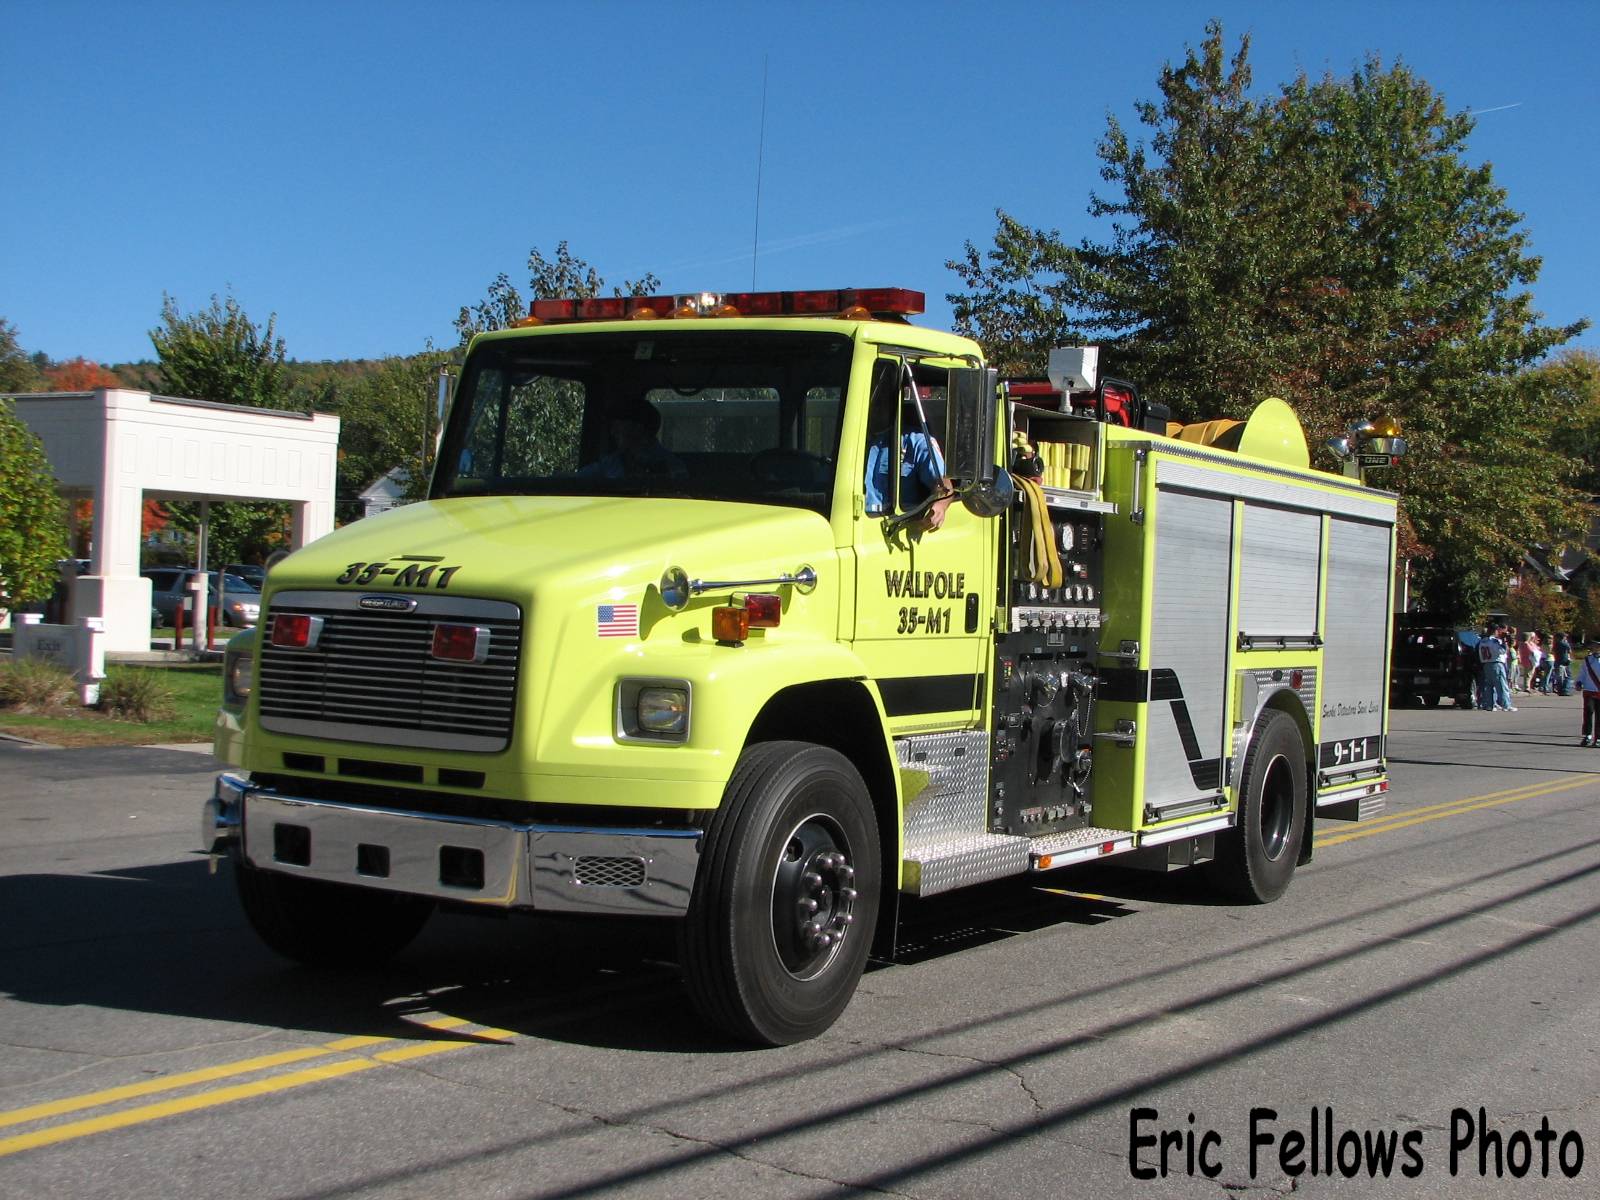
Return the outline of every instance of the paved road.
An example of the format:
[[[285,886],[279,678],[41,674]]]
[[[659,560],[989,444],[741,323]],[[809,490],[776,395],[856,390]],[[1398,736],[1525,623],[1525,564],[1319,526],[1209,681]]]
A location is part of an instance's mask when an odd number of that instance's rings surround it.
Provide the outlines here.
[[[740,1051],[707,1037],[688,1014],[667,941],[624,928],[444,917],[385,971],[333,977],[287,965],[258,946],[245,930],[229,885],[192,852],[212,760],[171,750],[0,750],[0,1195],[142,1198],[198,1195],[439,1197],[1218,1196],[1249,1193],[1588,1196],[1600,1185],[1600,753],[1576,747],[1577,701],[1533,697],[1515,715],[1416,709],[1396,713],[1391,748],[1396,788],[1382,822],[1321,825],[1316,859],[1277,905],[1247,909],[1214,903],[1187,873],[1156,877],[1111,869],[1045,879],[1054,891],[1008,883],[921,906],[909,960],[869,972],[852,1007],[826,1037],[781,1051]],[[1135,1178],[1129,1138],[1170,1134],[1166,1177]],[[1480,1177],[1479,1147],[1496,1137],[1523,1179]],[[1391,1175],[1370,1181],[1363,1137],[1379,1152],[1393,1139]],[[1160,1165],[1159,1139],[1136,1160],[1141,1173]]]

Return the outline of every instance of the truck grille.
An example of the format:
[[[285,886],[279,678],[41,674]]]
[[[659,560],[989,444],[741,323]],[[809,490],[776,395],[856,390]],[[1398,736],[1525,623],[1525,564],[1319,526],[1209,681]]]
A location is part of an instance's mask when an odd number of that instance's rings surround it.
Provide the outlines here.
[[[258,691],[261,727],[276,732],[385,745],[490,752],[505,749],[512,735],[522,632],[521,610],[515,604],[455,597],[402,596],[415,604],[410,612],[363,608],[363,598],[394,602],[395,592],[368,598],[354,592],[292,592],[274,595],[263,631]],[[489,652],[483,663],[443,661],[431,657],[433,629],[439,623],[472,624],[489,630]],[[315,648],[291,649],[271,646],[272,628],[278,616],[293,613],[322,617],[324,623]]]

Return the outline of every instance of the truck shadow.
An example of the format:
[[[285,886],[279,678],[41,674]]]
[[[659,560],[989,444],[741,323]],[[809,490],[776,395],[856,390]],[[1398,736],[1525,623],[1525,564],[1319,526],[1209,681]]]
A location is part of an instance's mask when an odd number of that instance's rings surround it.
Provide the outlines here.
[[[695,1016],[679,969],[673,927],[667,922],[622,922],[436,913],[415,942],[381,969],[314,970],[280,958],[260,944],[238,908],[230,878],[210,878],[204,859],[90,874],[31,874],[0,877],[0,910],[12,917],[0,938],[0,991],[25,1004],[176,1016],[193,1021],[299,1031],[328,1038],[360,1035],[416,1040],[503,1041],[504,1033],[598,1047],[662,1053],[717,1053],[744,1049],[709,1030]],[[894,963],[873,962],[872,971],[925,962],[972,947],[1064,925],[1097,925],[1135,911],[1115,897],[1194,902],[1193,889],[1183,890],[1165,876],[1096,872],[1097,897],[1039,886],[1038,881],[1008,880],[904,905],[899,953]],[[442,1016],[467,1023],[444,1032],[424,1023]],[[238,1032],[198,1031],[194,1040],[225,1040]]]

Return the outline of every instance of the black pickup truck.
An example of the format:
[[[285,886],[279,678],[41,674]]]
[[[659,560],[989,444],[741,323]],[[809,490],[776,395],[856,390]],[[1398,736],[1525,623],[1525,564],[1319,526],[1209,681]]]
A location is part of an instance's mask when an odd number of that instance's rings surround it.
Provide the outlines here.
[[[1434,705],[1443,697],[1451,698],[1457,707],[1472,708],[1473,679],[1476,662],[1475,652],[1463,645],[1455,629],[1441,624],[1414,624],[1397,621],[1394,633],[1390,680],[1390,703],[1394,706],[1406,704]]]

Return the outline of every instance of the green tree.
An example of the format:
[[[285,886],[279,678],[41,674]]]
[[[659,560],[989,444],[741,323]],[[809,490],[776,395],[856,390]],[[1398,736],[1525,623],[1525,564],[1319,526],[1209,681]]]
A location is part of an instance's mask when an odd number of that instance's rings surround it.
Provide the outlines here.
[[[1003,371],[1039,371],[1048,346],[1091,340],[1104,345],[1107,369],[1138,380],[1180,419],[1245,415],[1264,395],[1282,395],[1295,405],[1314,447],[1356,420],[1387,413],[1400,419],[1412,447],[1409,458],[1379,483],[1399,489],[1421,555],[1420,584],[1431,603],[1450,589],[1493,595],[1526,545],[1583,524],[1567,461],[1552,451],[1548,431],[1570,415],[1564,399],[1527,370],[1586,325],[1541,325],[1527,290],[1540,266],[1489,168],[1465,161],[1471,116],[1449,113],[1442,98],[1406,68],[1369,59],[1347,77],[1297,78],[1262,103],[1252,99],[1247,37],[1229,57],[1220,25],[1213,21],[1200,47],[1160,73],[1160,99],[1137,106],[1148,147],[1111,119],[1098,151],[1112,195],[1091,197],[1090,214],[1111,224],[1110,240],[1067,245],[1057,231],[1032,228],[1001,210],[994,248],[982,252],[970,243],[950,265],[968,290],[950,295],[960,328],[979,337]]]
[[[343,392],[339,413],[341,417],[339,484],[341,518],[350,519],[361,516],[358,493],[396,467],[407,468],[407,499],[422,498],[432,466],[438,428],[435,414],[439,371],[449,362],[450,354],[430,349],[416,355],[386,359],[372,365],[373,369]]]
[[[4,318],[0,318],[0,393],[28,392],[42,390],[44,386],[43,377],[36,362],[21,347],[15,327]]]
[[[48,596],[58,578],[57,561],[67,556],[67,536],[63,505],[57,493],[52,471],[41,441],[15,414],[9,401],[0,400],[0,610],[9,610]]]
[[[231,294],[224,299],[213,295],[209,307],[187,315],[180,312],[175,298],[164,293],[160,326],[149,334],[159,358],[159,388],[168,395],[254,407],[283,407],[288,400],[284,341],[274,333],[276,314],[271,314],[263,327],[251,321]]]
[[[250,320],[231,293],[224,299],[213,294],[209,307],[190,314],[181,313],[174,297],[163,294],[161,326],[149,332],[158,357],[158,389],[170,395],[250,407],[285,408],[289,402],[284,341],[275,335],[275,313],[260,327]],[[231,562],[258,562],[286,542],[291,510],[287,504],[230,502],[210,505],[206,566],[215,567]],[[169,505],[173,526],[192,533],[200,528],[200,504],[186,500]]]
[[[557,244],[554,258],[546,258],[537,246],[531,249],[527,263],[529,279],[527,300],[504,272],[489,285],[484,299],[471,306],[462,306],[454,323],[463,346],[476,334],[506,328],[528,315],[528,302],[534,299],[565,298],[591,298],[601,295],[606,283],[596,269],[584,260],[571,254],[566,239]],[[661,285],[654,273],[647,273],[639,279],[626,281],[612,290],[612,295],[649,295]]]

